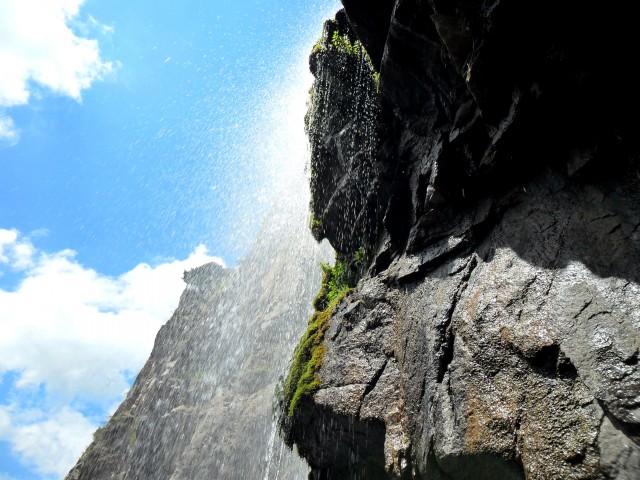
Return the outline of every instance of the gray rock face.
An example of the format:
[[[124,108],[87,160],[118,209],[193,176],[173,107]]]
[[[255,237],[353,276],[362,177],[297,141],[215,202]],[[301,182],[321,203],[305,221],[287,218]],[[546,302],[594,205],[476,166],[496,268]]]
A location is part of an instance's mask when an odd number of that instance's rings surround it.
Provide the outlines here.
[[[308,460],[320,477],[343,478],[371,468],[366,464],[375,463],[392,478],[636,478],[640,473],[640,447],[638,438],[640,387],[637,359],[640,342],[640,287],[638,283],[640,208],[637,179],[631,176],[614,184],[577,184],[549,170],[511,195],[511,205],[483,240],[472,247],[460,247],[455,254],[438,248],[426,265],[420,262],[425,253],[400,255],[383,273],[363,279],[356,290],[341,304],[324,339],[328,349],[320,374],[322,386],[305,407],[314,418],[312,426],[325,425],[326,433],[301,439]],[[327,455],[327,449],[354,450],[348,461]],[[360,432],[364,439],[352,443],[351,432]],[[377,449],[379,454],[373,459],[366,456]]]
[[[335,310],[324,338],[326,353],[319,371],[320,389],[301,401],[293,420],[297,447],[311,467],[313,479],[382,478],[460,479],[640,479],[640,182],[636,122],[621,105],[637,110],[638,90],[627,83],[623,58],[631,52],[629,32],[614,19],[593,6],[543,3],[528,9],[520,2],[452,2],[397,0],[387,22],[363,2],[344,1],[346,14],[366,47],[386,38],[380,65],[381,123],[372,181],[351,169],[332,170],[330,157],[324,165],[332,175],[323,194],[330,195],[337,185],[351,184],[353,193],[375,182],[379,217],[368,217],[375,226],[374,256],[367,274]],[[316,65],[316,89],[357,89],[358,85],[335,82]],[[345,211],[341,224],[351,223],[350,238],[362,239],[360,211],[355,218]],[[343,108],[339,92],[331,105],[338,113]],[[355,164],[355,157],[342,156],[341,164]],[[337,251],[349,251],[329,237]],[[597,29],[601,34],[596,42],[590,34]]]
[[[288,216],[270,216],[250,254],[236,267],[227,270],[212,264],[185,273],[186,288],[174,315],[158,333],[152,354],[123,402],[105,426],[95,433],[93,442],[68,475],[67,480],[111,480],[262,479],[299,480],[307,475],[308,467],[279,440],[273,417],[274,391],[280,375],[285,372],[290,351],[310,313],[309,300],[318,289],[320,273],[317,268],[323,254],[310,235],[299,235],[306,227],[306,213],[288,204]]]
[[[338,250],[351,252],[357,249],[366,238],[374,238],[376,225],[381,214],[378,207],[379,186],[375,155],[377,150],[380,122],[380,108],[376,82],[373,77],[373,69],[364,49],[349,26],[346,16],[342,13],[337,16],[335,21],[326,22],[323,33],[310,58],[310,66],[317,78],[318,88],[313,89],[306,121],[307,132],[312,146],[311,155],[312,231],[317,239],[327,238]]]

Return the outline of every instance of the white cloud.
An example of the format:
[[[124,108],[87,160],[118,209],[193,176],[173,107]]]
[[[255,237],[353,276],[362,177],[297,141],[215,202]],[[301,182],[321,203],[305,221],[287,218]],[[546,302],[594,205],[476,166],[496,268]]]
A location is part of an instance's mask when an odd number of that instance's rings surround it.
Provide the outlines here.
[[[40,472],[49,474],[69,469],[82,451],[96,426],[78,412],[71,409],[70,405],[86,402],[99,406],[105,414],[122,396],[129,384],[127,379],[139,370],[150,353],[156,333],[176,307],[184,285],[182,275],[184,271],[211,261],[222,263],[221,259],[210,256],[204,246],[197,247],[186,259],[168,261],[156,266],[141,264],[117,277],[108,277],[78,263],[72,250],[64,250],[51,254],[39,250],[16,230],[0,229],[0,271],[7,268],[21,272],[22,279],[13,291],[0,290],[0,377],[9,370],[18,374],[12,387],[12,407],[3,411],[0,405],[0,437],[7,437],[13,449],[21,458],[34,463]],[[42,415],[27,419],[24,414],[29,402],[20,398],[31,398],[43,390],[48,400],[37,408],[44,409]],[[52,450],[52,445],[60,445],[60,451]]]
[[[0,77],[0,109],[28,104],[34,85],[80,101],[82,90],[89,88],[93,82],[100,79],[113,70],[113,64],[102,60],[97,40],[79,36],[74,31],[72,27],[80,23],[79,12],[84,0],[1,0],[0,5]],[[18,133],[11,119],[0,110],[0,140],[11,143],[18,142]],[[89,25],[104,33],[109,29],[90,17]],[[87,33],[86,28],[79,28]]]
[[[13,120],[9,117],[3,116],[0,110],[0,142],[6,144],[10,146],[15,145],[19,140],[19,133],[15,126]]]
[[[12,270],[25,270],[33,265],[33,257],[36,251],[30,241],[22,239],[18,241],[19,234],[17,230],[0,229],[0,264],[8,265]]]
[[[29,412],[38,416],[38,421],[23,424],[17,422],[6,429],[5,437],[10,438],[13,453],[24,463],[37,466],[38,472],[44,475],[54,475],[58,478],[63,478],[77,460],[80,454],[90,443],[95,426],[81,414],[68,408],[63,408],[48,417],[44,412]]]
[[[113,26],[106,25],[96,20],[93,16],[89,15],[89,23],[91,27],[92,28],[97,29],[103,34],[110,34],[114,33],[115,30]]]
[[[0,230],[0,260],[14,270],[24,270],[24,276],[15,291],[0,290],[0,324],[3,334],[0,338],[0,372],[12,370],[21,372],[17,385],[23,387],[45,383],[48,390],[67,396],[80,394],[97,398],[110,398],[121,393],[127,387],[126,372],[137,372],[148,356],[157,330],[169,317],[177,305],[184,283],[181,278],[183,271],[210,261],[222,263],[221,259],[209,256],[205,247],[200,245],[186,260],[175,260],[153,267],[143,263],[116,278],[104,276],[78,263],[72,250],[64,250],[53,254],[37,251],[30,241],[19,236],[15,230]]]
[[[9,259],[6,253],[5,254],[5,249],[8,250],[13,247],[16,241],[18,236],[18,232],[16,230],[0,229],[0,263],[9,263]]]
[[[11,426],[11,419],[9,414],[5,408],[0,407],[0,440],[1,440],[7,437]]]

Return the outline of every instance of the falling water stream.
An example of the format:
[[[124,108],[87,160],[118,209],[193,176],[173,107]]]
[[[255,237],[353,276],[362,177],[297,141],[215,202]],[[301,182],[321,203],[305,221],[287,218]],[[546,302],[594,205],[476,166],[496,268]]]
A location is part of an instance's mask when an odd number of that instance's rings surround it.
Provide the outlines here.
[[[308,149],[303,120],[311,79],[305,55],[289,75],[288,88],[268,99],[264,125],[253,133],[253,149],[260,157],[257,162],[268,181],[268,213],[261,222],[254,245],[239,265],[227,269],[211,264],[185,273],[187,287],[173,316],[158,333],[153,351],[126,398],[105,426],[95,433],[94,441],[67,477],[71,479],[229,479],[300,480],[306,478],[309,469],[299,457],[284,446],[277,432],[273,411],[278,380],[285,374],[294,349],[305,328],[311,309],[311,301],[320,284],[320,261],[330,261],[333,253],[328,245],[318,245],[309,233]],[[250,218],[251,210],[244,212]]]

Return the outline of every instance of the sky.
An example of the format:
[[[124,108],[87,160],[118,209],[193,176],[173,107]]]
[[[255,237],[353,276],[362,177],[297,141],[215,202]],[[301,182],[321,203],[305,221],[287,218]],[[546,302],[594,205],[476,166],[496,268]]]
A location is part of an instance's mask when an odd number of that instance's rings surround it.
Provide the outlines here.
[[[0,0],[0,480],[62,479],[91,440],[93,431],[116,409],[149,354],[158,329],[169,318],[184,287],[182,272],[210,261],[233,267],[245,254],[288,171],[283,152],[298,152],[300,139],[288,138],[290,117],[301,122],[310,81],[305,59],[321,30],[322,22],[339,8],[338,0],[236,0],[157,0],[149,3],[126,0]]]

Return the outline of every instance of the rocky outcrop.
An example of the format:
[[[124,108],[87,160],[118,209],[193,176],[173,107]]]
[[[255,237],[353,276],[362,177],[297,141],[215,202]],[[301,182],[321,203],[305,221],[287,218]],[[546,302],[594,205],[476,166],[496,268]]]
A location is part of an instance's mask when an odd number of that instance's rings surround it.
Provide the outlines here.
[[[104,427],[94,433],[94,440],[66,478],[70,480],[128,479],[133,480],[238,479],[297,479],[306,477],[308,468],[298,457],[289,454],[277,435],[273,415],[274,391],[280,375],[285,371],[289,352],[304,327],[300,320],[310,314],[309,300],[319,285],[318,264],[323,254],[309,235],[299,235],[307,226],[306,212],[288,202],[286,215],[271,215],[261,230],[257,243],[239,266],[226,269],[210,264],[185,273],[184,278],[187,285],[175,313],[159,332],[151,355],[125,399]]]
[[[326,22],[322,37],[314,48],[310,58],[310,69],[317,77],[317,88],[312,89],[309,110],[305,119],[309,141],[316,147],[311,150],[311,173],[310,184],[312,195],[311,209],[312,217],[312,232],[317,239],[328,238],[339,251],[354,251],[364,242],[376,235],[375,229],[380,216],[378,200],[380,196],[375,156],[377,150],[380,125],[380,106],[377,82],[370,59],[350,28],[345,13],[339,13],[335,21]]]
[[[402,0],[374,3],[344,0],[345,11],[327,24],[322,42],[310,58],[316,81],[312,99],[324,99],[324,108],[310,108],[312,159],[312,204],[323,223],[316,236],[328,238],[341,255],[365,245],[373,254],[368,272],[334,310],[323,338],[324,359],[317,370],[318,388],[301,399],[288,422],[288,434],[311,466],[313,479],[378,478],[468,479],[631,479],[640,477],[640,167],[636,140],[638,92],[627,69],[634,52],[630,8],[618,3],[605,9],[576,2],[453,2]],[[336,29],[339,37],[359,38],[369,54],[347,68],[364,70],[371,80],[355,80],[333,67],[344,55],[332,41]],[[370,125],[377,134],[365,158],[339,145],[362,144],[354,119],[372,96],[380,106]],[[343,206],[329,214],[326,199],[340,198]],[[357,97],[360,86],[379,81],[377,88]]]

